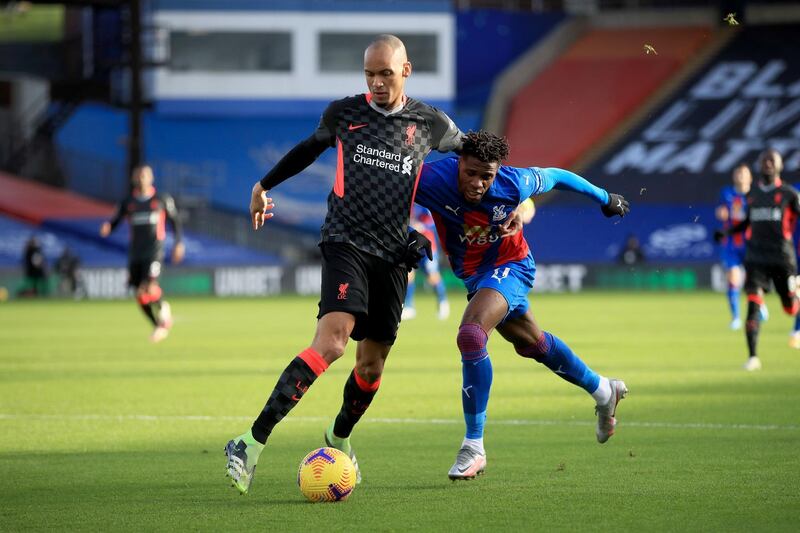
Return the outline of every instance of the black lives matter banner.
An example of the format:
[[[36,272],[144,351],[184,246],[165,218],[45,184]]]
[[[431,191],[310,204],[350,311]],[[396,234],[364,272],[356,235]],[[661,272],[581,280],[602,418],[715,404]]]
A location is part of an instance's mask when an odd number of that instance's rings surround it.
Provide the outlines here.
[[[647,202],[711,203],[717,201],[721,187],[730,183],[731,170],[739,163],[753,164],[761,150],[768,146],[776,147],[784,155],[784,177],[794,183],[800,180],[800,25],[765,27],[747,27],[667,104],[645,120],[642,126],[618,144],[586,172],[587,176],[602,177],[605,187]]]

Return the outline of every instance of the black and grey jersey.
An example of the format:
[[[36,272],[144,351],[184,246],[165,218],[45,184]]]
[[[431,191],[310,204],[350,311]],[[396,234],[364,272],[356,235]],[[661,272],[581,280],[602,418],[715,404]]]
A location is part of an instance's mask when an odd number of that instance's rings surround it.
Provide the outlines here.
[[[769,185],[757,184],[752,187],[747,197],[747,222],[749,223],[748,236],[746,247],[745,262],[760,264],[782,264],[796,267],[796,256],[793,239],[793,233],[800,210],[800,200],[796,189],[778,180],[775,184]]]
[[[399,111],[387,115],[370,106],[370,94],[363,94],[332,102],[324,112],[315,135],[316,139],[337,149],[337,162],[334,186],[328,198],[328,211],[321,232],[321,241],[350,243],[359,249],[394,263],[401,262],[405,250],[409,217],[420,172],[425,158],[432,149],[445,152],[460,148],[463,135],[446,114],[418,100],[407,98]]]
[[[130,229],[129,260],[136,261],[155,260],[163,257],[167,219],[172,223],[175,233],[175,241],[180,243],[182,236],[181,226],[174,201],[170,195],[155,193],[147,198],[132,193],[120,203],[114,217],[111,221],[112,230],[125,218],[129,221]]]

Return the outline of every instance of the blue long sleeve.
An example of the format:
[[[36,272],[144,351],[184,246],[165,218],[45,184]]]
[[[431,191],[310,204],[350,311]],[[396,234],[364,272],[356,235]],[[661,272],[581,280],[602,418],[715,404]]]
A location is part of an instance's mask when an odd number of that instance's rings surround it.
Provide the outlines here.
[[[609,200],[609,196],[607,191],[594,185],[585,179],[578,175],[566,170],[558,168],[540,168],[538,169],[542,179],[542,188],[538,193],[543,193],[553,189],[577,192],[587,196],[593,199],[602,205],[608,204]]]

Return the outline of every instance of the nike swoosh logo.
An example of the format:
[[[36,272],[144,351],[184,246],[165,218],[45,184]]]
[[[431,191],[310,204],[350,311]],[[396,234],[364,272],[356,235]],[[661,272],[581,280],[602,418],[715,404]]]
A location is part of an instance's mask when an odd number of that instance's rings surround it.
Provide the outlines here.
[[[469,469],[469,467],[464,467],[466,468],[458,468],[456,469],[460,472],[458,473],[463,473]]]
[[[351,131],[352,131],[368,126],[368,123],[364,123],[366,124],[361,124],[357,125],[349,124],[348,126],[348,130]]]

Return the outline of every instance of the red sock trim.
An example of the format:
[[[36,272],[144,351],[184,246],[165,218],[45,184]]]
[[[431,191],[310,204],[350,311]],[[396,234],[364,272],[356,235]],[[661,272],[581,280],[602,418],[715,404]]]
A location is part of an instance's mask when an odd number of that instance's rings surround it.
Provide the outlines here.
[[[329,366],[319,353],[314,350],[313,348],[309,347],[298,355],[309,367],[315,374],[317,376],[321,375]]]
[[[793,316],[797,314],[800,309],[800,302],[796,301],[795,299],[790,307],[788,307],[784,306],[784,311],[788,314]]]
[[[755,303],[759,305],[763,305],[764,301],[762,296],[754,294],[751,294],[747,295],[747,301]]]
[[[161,299],[163,292],[160,286],[156,285],[151,289],[150,294],[151,302],[155,302]]]
[[[381,380],[380,378],[372,383],[368,382],[361,377],[355,369],[353,371],[355,378],[356,383],[361,390],[365,392],[374,392],[379,388]]]
[[[150,295],[146,293],[143,293],[137,296],[137,302],[142,305],[147,305],[151,303],[151,299]]]

